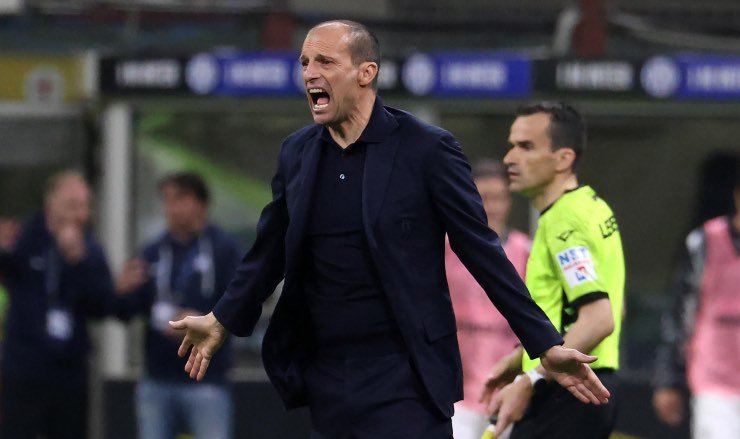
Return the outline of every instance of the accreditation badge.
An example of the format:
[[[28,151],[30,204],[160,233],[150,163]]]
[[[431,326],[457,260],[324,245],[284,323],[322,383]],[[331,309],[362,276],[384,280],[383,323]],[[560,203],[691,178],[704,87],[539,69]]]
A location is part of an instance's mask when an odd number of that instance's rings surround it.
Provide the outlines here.
[[[47,310],[47,333],[54,339],[60,341],[67,341],[72,338],[74,327],[74,321],[70,311],[62,308],[55,307]]]

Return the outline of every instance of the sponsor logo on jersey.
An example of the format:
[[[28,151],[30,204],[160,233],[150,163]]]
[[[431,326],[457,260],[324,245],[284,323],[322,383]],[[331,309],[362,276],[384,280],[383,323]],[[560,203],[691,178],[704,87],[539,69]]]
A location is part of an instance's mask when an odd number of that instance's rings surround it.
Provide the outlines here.
[[[569,230],[565,231],[556,237],[564,242],[566,242],[569,237],[573,234],[574,230],[570,229],[572,230]]]
[[[580,246],[569,248],[557,254],[557,261],[563,273],[566,280],[571,288],[573,288],[583,283],[595,281],[597,277],[592,257],[587,247]]]
[[[599,226],[601,233],[602,237],[605,239],[611,236],[618,231],[618,227],[615,216],[612,216],[601,224]]]

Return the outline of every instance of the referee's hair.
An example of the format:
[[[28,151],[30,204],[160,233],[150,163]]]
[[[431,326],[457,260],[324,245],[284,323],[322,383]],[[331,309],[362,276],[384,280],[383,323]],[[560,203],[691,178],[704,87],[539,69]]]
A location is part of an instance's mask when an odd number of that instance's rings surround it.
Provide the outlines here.
[[[190,193],[203,204],[208,205],[210,200],[210,192],[207,185],[202,177],[198,173],[190,171],[181,171],[168,174],[161,179],[157,186],[160,193],[167,187],[174,187],[184,192]]]
[[[348,49],[354,66],[358,66],[362,63],[367,61],[374,62],[378,67],[378,73],[375,77],[372,84],[373,89],[377,89],[377,84],[381,61],[381,55],[379,42],[377,36],[366,26],[358,22],[350,20],[328,20],[320,23],[314,26],[311,30],[325,25],[338,23],[347,27],[348,43]]]
[[[584,119],[578,111],[567,103],[555,101],[541,101],[523,105],[517,109],[517,116],[527,116],[539,113],[545,113],[550,115],[550,124],[548,129],[552,147],[555,150],[563,148],[571,148],[575,153],[575,158],[573,164],[574,171],[581,161],[586,149],[587,140],[586,131],[586,123]]]

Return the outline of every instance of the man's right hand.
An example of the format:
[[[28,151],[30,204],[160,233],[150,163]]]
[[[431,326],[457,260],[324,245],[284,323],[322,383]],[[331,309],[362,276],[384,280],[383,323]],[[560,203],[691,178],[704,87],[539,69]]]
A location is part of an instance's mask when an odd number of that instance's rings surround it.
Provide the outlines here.
[[[660,420],[671,426],[678,426],[684,418],[684,398],[681,390],[667,387],[656,389],[653,395],[652,402],[655,412]]]
[[[223,343],[227,334],[225,327],[219,323],[212,312],[204,316],[190,316],[180,320],[168,322],[172,328],[176,330],[186,330],[185,335],[181,344],[178,350],[178,355],[183,358],[190,349],[190,355],[185,366],[185,371],[189,374],[190,378],[200,381],[204,376],[213,356]]]
[[[149,277],[147,264],[144,260],[135,258],[126,262],[121,272],[116,280],[116,292],[119,294],[128,294],[140,287],[143,283],[147,281]]]
[[[521,368],[522,348],[519,347],[498,361],[491,370],[484,386],[483,392],[479,400],[482,403],[487,407],[491,404],[492,397],[497,390],[512,382],[516,376],[522,372]]]

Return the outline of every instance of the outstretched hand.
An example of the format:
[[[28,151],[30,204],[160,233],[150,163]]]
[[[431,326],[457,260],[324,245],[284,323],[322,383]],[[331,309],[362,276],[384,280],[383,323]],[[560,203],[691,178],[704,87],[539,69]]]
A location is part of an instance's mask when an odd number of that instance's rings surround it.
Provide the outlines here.
[[[226,330],[218,321],[212,312],[204,316],[189,316],[177,321],[169,321],[170,327],[175,330],[186,330],[185,335],[181,344],[178,350],[178,355],[183,358],[190,351],[189,357],[185,366],[185,370],[191,378],[198,381],[202,380],[213,356],[223,343],[227,335]]]
[[[560,385],[570,391],[576,398],[585,403],[606,404],[610,396],[609,392],[593,371],[587,364],[597,361],[597,357],[584,354],[575,349],[565,348],[561,346],[553,346],[540,357],[542,365],[552,378],[556,380]]]

